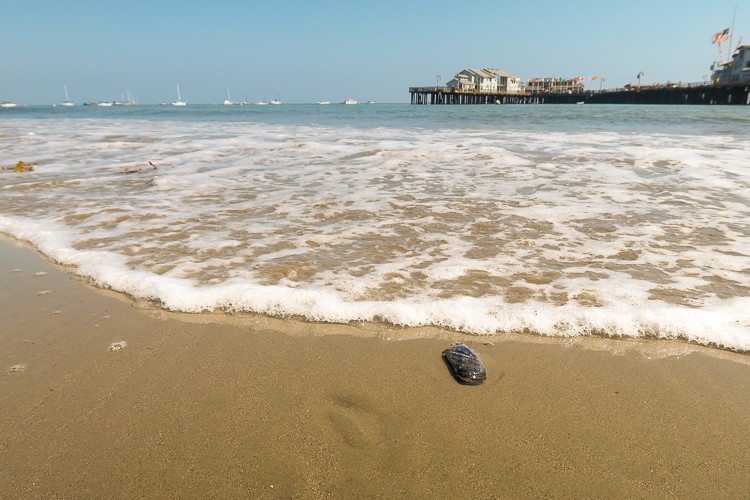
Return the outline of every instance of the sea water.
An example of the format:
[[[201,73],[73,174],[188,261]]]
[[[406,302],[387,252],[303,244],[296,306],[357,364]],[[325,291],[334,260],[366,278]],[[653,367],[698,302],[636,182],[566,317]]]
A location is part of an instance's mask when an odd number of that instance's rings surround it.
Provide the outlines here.
[[[22,107],[0,111],[0,166],[11,167],[19,161],[36,163],[33,172],[0,171],[0,232],[28,241],[53,260],[71,266],[98,285],[157,302],[168,310],[251,312],[329,322],[382,321],[405,326],[433,325],[476,335],[518,331],[553,336],[600,335],[681,339],[743,351],[750,351],[750,107],[559,105],[448,106],[372,105],[286,105],[278,106],[232,106]]]

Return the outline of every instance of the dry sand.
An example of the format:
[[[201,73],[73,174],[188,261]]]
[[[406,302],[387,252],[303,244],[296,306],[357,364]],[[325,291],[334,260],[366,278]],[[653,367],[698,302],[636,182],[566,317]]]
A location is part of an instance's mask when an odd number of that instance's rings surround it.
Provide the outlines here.
[[[0,498],[105,498],[160,497],[289,498],[346,497],[443,498],[592,497],[750,497],[750,357],[676,342],[588,339],[560,340],[521,336],[467,337],[434,329],[405,330],[381,325],[330,325],[248,316],[174,314],[91,286],[15,242],[0,238],[0,370]],[[459,337],[478,351],[488,370],[488,381],[479,387],[459,386],[450,376],[439,353]]]

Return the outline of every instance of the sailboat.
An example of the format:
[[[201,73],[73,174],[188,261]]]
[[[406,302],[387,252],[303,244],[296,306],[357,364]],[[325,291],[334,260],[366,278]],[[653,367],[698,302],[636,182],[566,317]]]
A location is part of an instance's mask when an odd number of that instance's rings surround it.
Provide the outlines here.
[[[64,88],[65,100],[59,105],[68,107],[73,106],[76,104],[72,102],[71,102],[69,98],[67,86],[65,85],[64,84]]]
[[[181,100],[180,90],[179,85],[176,85],[177,91],[177,101],[172,102],[171,105],[174,106],[186,106],[185,102]]]
[[[126,91],[127,101],[124,105],[138,105],[138,103],[128,88]]]
[[[222,103],[225,105],[233,105],[235,104],[231,99],[229,91],[229,89],[227,89],[227,99]]]

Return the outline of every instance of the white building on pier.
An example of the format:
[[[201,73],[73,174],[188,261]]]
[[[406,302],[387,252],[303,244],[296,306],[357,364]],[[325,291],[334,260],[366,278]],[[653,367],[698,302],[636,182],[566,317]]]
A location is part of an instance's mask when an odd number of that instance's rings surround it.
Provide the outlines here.
[[[520,77],[509,74],[501,70],[494,68],[485,68],[483,69],[465,69],[456,74],[454,78],[446,83],[449,88],[460,91],[474,91],[491,93],[506,92],[510,93],[523,92]]]

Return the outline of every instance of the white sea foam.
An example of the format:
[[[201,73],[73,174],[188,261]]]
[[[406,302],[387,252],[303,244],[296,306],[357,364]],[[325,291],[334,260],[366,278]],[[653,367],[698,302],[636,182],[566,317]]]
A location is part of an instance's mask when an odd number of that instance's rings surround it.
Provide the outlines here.
[[[55,121],[27,119],[12,123],[14,136],[0,137],[1,159],[25,157],[39,165],[33,173],[0,177],[0,230],[31,242],[46,254],[102,286],[161,302],[165,308],[182,311],[235,310],[340,322],[380,320],[407,326],[437,325],[475,334],[522,330],[544,335],[648,336],[681,339],[750,351],[750,224],[750,145],[718,135],[640,134],[636,131],[535,131],[480,128],[425,130],[384,126],[352,128],[342,126],[116,120]]]

